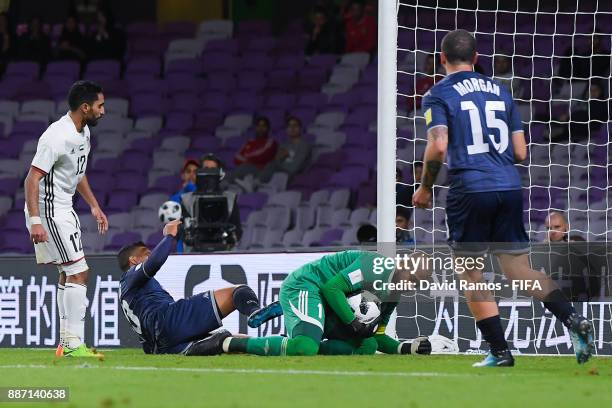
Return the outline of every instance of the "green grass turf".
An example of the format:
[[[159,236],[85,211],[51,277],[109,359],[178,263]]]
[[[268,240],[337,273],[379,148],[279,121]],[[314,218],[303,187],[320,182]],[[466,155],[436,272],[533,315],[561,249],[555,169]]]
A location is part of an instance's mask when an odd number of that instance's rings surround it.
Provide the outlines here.
[[[66,403],[0,403],[0,407],[128,407],[271,407],[275,406],[321,408],[330,406],[341,407],[528,407],[612,407],[612,358],[597,358],[583,366],[578,366],[573,358],[517,356],[517,367],[507,369],[474,369],[469,366],[481,356],[389,356],[385,355],[336,357],[262,357],[239,355],[227,355],[212,357],[149,356],[136,349],[125,349],[107,352],[105,361],[66,359],[55,359],[52,350],[0,349],[0,387],[67,386],[70,390],[70,401]]]

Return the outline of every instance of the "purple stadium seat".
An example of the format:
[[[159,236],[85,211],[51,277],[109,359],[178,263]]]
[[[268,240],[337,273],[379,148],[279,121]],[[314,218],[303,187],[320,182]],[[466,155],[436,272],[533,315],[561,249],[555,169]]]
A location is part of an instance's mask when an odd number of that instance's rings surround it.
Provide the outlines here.
[[[240,59],[234,55],[227,52],[214,52],[206,52],[201,56],[200,61],[201,66],[204,73],[221,72],[233,72],[240,66]]]
[[[178,189],[182,182],[178,175],[172,175],[170,176],[166,176],[160,177],[154,181],[153,187],[156,188],[164,189],[173,193]]]
[[[7,139],[0,140],[0,158],[11,158],[16,159],[20,154],[25,140],[21,139],[23,135],[11,133]]]
[[[158,31],[158,26],[156,22],[152,21],[138,21],[126,24],[126,33],[128,38],[143,37],[148,37],[153,35],[157,35]]]
[[[65,78],[74,81],[79,77],[80,69],[80,64],[75,61],[53,61],[48,64],[44,76],[45,81],[54,80],[58,78]]]
[[[174,21],[165,24],[162,31],[164,36],[175,38],[183,38],[194,37],[196,30],[196,24],[191,21]]]
[[[210,133],[214,132],[214,129],[222,123],[223,119],[222,115],[217,112],[203,112],[203,113],[196,115],[193,126],[193,132],[203,132]]]
[[[265,103],[265,109],[282,109],[287,110],[292,109],[296,102],[296,96],[293,94],[280,93],[278,94],[272,94],[267,97]]]
[[[121,65],[119,61],[106,59],[107,60],[95,60],[90,62],[87,66],[84,75],[85,78],[96,77],[98,80],[103,79],[118,79],[119,77]]]
[[[137,117],[152,116],[159,116],[163,115],[165,106],[165,101],[161,94],[149,92],[147,93],[143,93],[133,94],[131,98],[130,109],[132,114]]]
[[[297,109],[291,109],[290,116],[293,116],[297,118],[301,121],[304,128],[308,126],[315,118],[317,114],[317,110],[314,108],[301,108]]]
[[[225,93],[219,92],[210,92],[202,95],[201,100],[202,103],[201,108],[206,111],[221,113],[225,113],[229,110],[230,102],[229,97]]]
[[[230,38],[215,38],[208,41],[205,46],[205,52],[222,52],[229,53],[234,55],[239,53],[239,44],[238,40]]]
[[[257,71],[269,71],[273,66],[274,62],[274,58],[258,53],[250,53],[242,55],[240,62],[241,66],[246,67],[250,70]]]
[[[143,193],[147,188],[147,182],[146,178],[140,173],[136,173],[132,171],[119,171],[114,174],[114,180],[112,184],[113,191],[131,191],[135,192],[139,194]]]
[[[257,92],[263,89],[265,85],[266,78],[264,72],[258,71],[252,71],[243,71],[238,77],[238,88],[244,91]]]
[[[144,57],[146,58],[135,58],[129,61],[127,64],[124,77],[131,78],[137,76],[142,76],[159,77],[161,70],[161,64],[159,58]]]
[[[181,133],[191,128],[193,124],[193,114],[186,112],[170,112],[166,117],[166,121],[163,129],[162,130],[163,134],[174,134]]]
[[[298,75],[298,87],[301,92],[315,92],[319,91],[321,87],[327,80],[327,74],[326,70],[319,67],[307,67],[302,70]]]
[[[319,54],[311,57],[308,63],[310,67],[317,67],[325,69],[323,70],[328,70],[332,68],[336,63],[338,59],[338,56],[334,54]]]
[[[17,231],[23,233],[27,233],[27,230],[25,224],[24,212],[23,207],[20,209],[15,209],[8,212],[4,218],[2,226],[3,230],[10,230]]]
[[[231,92],[237,87],[237,83],[236,78],[231,72],[224,71],[212,72],[208,77],[208,89],[215,91],[222,92]]]
[[[304,58],[303,54],[285,54],[278,56],[276,60],[274,65],[277,69],[281,69],[298,70],[304,66]]]
[[[23,61],[19,62],[10,62],[7,66],[4,75],[4,80],[19,81],[31,81],[37,79],[39,75],[40,67],[37,62],[29,61]]]
[[[142,238],[139,233],[131,232],[125,232],[121,233],[115,234],[112,238],[110,243],[103,248],[106,250],[110,250],[115,251],[126,245],[128,245],[141,240]]]
[[[207,151],[214,152],[220,148],[220,140],[214,136],[210,135],[211,136],[205,136],[197,137],[193,138],[191,142],[190,149]]]
[[[265,36],[270,35],[271,31],[271,26],[270,22],[261,20],[252,20],[248,21],[246,20],[240,22],[236,31],[238,37],[249,38]]]
[[[132,191],[112,191],[109,195],[106,207],[110,213],[112,211],[121,212],[125,212],[129,211],[132,207],[136,205],[138,197],[137,193]]]
[[[257,95],[252,92],[243,91],[239,91],[233,95],[232,100],[232,107],[235,112],[233,113],[238,113],[242,112],[251,113],[256,110],[259,106],[261,102],[261,96]]]
[[[198,76],[201,72],[201,68],[198,59],[176,59],[169,62],[165,72],[166,75],[179,74],[186,74],[192,76]]]
[[[174,93],[170,98],[168,105],[168,109],[172,112],[184,112],[192,114],[199,110],[199,95],[195,92],[181,92],[179,93]]]
[[[324,232],[320,239],[311,244],[313,246],[330,246],[338,244],[342,238],[343,230],[338,228],[329,229]]]
[[[6,235],[2,241],[0,249],[0,252],[11,253],[29,254],[34,252],[34,247],[26,230],[20,233],[14,232]]]
[[[268,197],[266,193],[246,193],[238,196],[238,204],[242,210],[242,208],[253,210],[257,210],[261,209],[266,202]]]
[[[310,92],[308,93],[303,93],[299,95],[297,100],[296,107],[303,108],[310,108],[319,109],[323,107],[327,103],[327,99],[326,95],[319,92]]]
[[[17,90],[14,94],[13,99],[21,101],[37,99],[51,99],[51,88],[47,82],[41,81],[35,80],[37,81],[30,81],[22,82]]]
[[[167,45],[167,41],[164,40],[158,37],[145,37],[141,38],[136,38],[129,41],[129,54],[131,58],[160,58]]]
[[[142,174],[147,172],[150,168],[152,164],[152,160],[151,156],[137,149],[132,150],[127,150],[122,154],[120,162],[120,166],[122,170],[130,170]]]
[[[151,248],[155,246],[162,240],[163,236],[163,234],[161,230],[150,235],[146,240],[146,245]]]

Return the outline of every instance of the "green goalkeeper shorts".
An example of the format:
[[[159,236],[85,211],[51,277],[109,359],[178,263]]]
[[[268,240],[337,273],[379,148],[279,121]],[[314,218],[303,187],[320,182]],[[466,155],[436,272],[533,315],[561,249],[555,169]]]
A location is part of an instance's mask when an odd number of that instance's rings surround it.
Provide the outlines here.
[[[323,303],[319,287],[298,281],[294,281],[289,284],[282,284],[279,296],[284,315],[284,319],[287,335],[291,338],[301,335],[308,336],[317,342],[321,341],[325,324],[325,307]]]

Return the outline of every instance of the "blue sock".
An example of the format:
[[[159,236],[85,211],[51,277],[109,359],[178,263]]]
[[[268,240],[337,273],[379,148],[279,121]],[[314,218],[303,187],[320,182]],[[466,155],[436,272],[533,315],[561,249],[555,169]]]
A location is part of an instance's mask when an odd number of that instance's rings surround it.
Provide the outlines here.
[[[239,285],[234,291],[232,296],[234,305],[239,312],[244,315],[248,316],[260,308],[259,304],[259,300],[254,292],[249,286],[245,285]]]
[[[493,354],[508,349],[508,345],[505,339],[503,329],[501,323],[500,316],[496,315],[476,322],[477,327],[481,332],[484,338],[488,343]]]

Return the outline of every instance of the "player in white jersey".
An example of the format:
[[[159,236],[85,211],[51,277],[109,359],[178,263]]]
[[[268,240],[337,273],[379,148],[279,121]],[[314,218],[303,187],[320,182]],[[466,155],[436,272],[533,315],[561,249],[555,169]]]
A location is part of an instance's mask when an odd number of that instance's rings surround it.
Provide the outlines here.
[[[88,268],[83,251],[79,219],[72,207],[73,195],[77,190],[91,208],[91,212],[97,221],[98,231],[102,234],[108,230],[108,221],[89,185],[85,172],[91,145],[89,126],[94,126],[104,114],[104,97],[102,87],[90,81],[77,81],[71,87],[68,97],[70,111],[48,127],[39,140],[36,153],[25,181],[26,206],[25,210],[26,224],[35,248],[37,264],[56,264],[60,274],[57,293],[57,299],[60,321],[60,342],[56,352],[57,356],[98,357],[102,356],[84,345],[84,322],[87,304],[86,289],[88,277]]]

